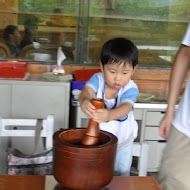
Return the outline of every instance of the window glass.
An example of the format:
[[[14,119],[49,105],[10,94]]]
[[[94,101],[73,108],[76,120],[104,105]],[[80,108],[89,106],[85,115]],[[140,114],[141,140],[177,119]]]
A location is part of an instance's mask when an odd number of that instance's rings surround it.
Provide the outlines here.
[[[8,0],[4,1],[0,1],[0,11],[1,15],[0,20],[0,59],[11,59],[26,60],[30,62],[51,63],[56,63],[57,57],[57,49],[61,46],[63,51],[66,56],[65,64],[98,64],[102,45],[108,40],[115,37],[125,37],[133,41],[137,46],[139,50],[139,64],[142,66],[148,66],[169,67],[172,65],[175,55],[187,26],[190,16],[190,1],[184,0],[92,0],[26,0]],[[8,35],[4,35],[4,30],[9,25],[14,25],[19,29]],[[7,38],[11,39],[7,43]],[[19,42],[19,47],[15,47]]]
[[[88,53],[86,58],[88,63],[96,63],[99,59],[101,46],[109,39],[120,36],[130,39],[136,44],[139,50],[139,61],[140,65],[151,66],[171,66],[175,55],[181,42],[182,38],[187,26],[189,19],[190,5],[190,1],[182,0],[108,0],[93,0],[90,5],[88,37]]]
[[[1,42],[9,46],[9,50],[11,46],[12,50],[8,55],[2,51],[0,55],[2,59],[13,59],[26,60],[34,62],[49,63],[56,63],[57,57],[57,50],[60,45],[63,51],[66,56],[65,62],[72,63],[74,62],[75,58],[74,54],[76,45],[76,32],[77,24],[78,4],[76,0],[54,0],[56,1],[48,0],[15,0],[14,5],[12,0],[8,0],[6,1],[0,2],[1,13],[1,17],[4,17],[4,25],[1,29]],[[5,28],[10,25],[17,26],[20,37],[20,44],[16,43],[15,42],[16,35],[12,35],[12,28],[7,29],[7,37],[5,40],[4,35]],[[19,55],[15,54],[16,49],[15,45],[19,49],[20,53]],[[6,6],[6,11],[5,13],[3,5]],[[12,7],[10,10],[10,6]]]

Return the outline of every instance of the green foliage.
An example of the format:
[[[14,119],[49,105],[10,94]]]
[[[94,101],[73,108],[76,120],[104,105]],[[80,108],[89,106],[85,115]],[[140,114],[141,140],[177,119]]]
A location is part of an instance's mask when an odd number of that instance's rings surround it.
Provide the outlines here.
[[[59,8],[59,13],[75,13],[76,11],[76,0],[19,0],[19,10],[22,12],[38,12],[53,13],[57,11]]]
[[[188,13],[190,6],[190,1],[184,0],[118,0],[114,6],[113,14],[129,16],[135,16],[139,17],[140,16],[144,18],[147,18],[166,19],[170,18],[175,19],[188,19],[189,13]],[[105,9],[109,9],[108,4],[104,3],[108,1],[93,0],[91,4],[93,12],[93,14],[99,14],[106,13]],[[115,2],[110,0],[111,3]]]

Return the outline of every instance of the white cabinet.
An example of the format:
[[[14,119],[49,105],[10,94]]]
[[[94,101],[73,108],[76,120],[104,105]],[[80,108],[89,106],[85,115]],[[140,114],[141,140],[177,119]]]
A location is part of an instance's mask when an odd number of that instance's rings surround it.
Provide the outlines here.
[[[163,149],[164,149],[166,144],[165,142],[153,141],[148,141],[149,145],[149,151],[148,166],[148,171],[150,172],[154,172],[158,171],[160,162],[162,157]]]
[[[25,84],[19,85],[13,85],[12,87],[13,91],[12,96],[12,116],[16,118],[18,117],[35,118],[44,118],[49,114],[54,114],[55,120],[54,131],[56,131],[60,129],[61,128],[68,128],[69,108],[69,96],[70,94],[69,83],[63,83],[53,84],[55,83],[48,84],[40,83],[42,84],[38,84],[26,85]]]
[[[49,114],[54,114],[55,119],[55,123],[54,132],[62,128],[69,128],[69,116],[70,94],[70,82],[59,82],[37,81],[29,81],[7,80],[0,80],[0,113],[3,117],[24,118],[45,118]]]
[[[165,109],[156,108],[150,108],[148,109],[143,109],[144,113],[144,118],[142,118],[144,122],[142,124],[141,129],[143,129],[144,134],[141,134],[140,141],[145,141],[149,142],[150,149],[149,150],[149,154],[148,171],[152,171],[153,172],[158,171],[159,167],[160,161],[162,157],[163,150],[166,144],[165,140],[159,136],[159,126],[162,119],[165,113]]]
[[[149,152],[148,171],[150,172],[154,172],[158,171],[159,166],[162,155],[162,153],[166,143],[164,139],[159,136],[159,126],[160,122],[163,117],[164,116],[167,105],[165,104],[144,104],[138,103],[134,105],[134,114],[135,118],[139,124],[139,134],[137,140],[141,142],[145,141],[149,142],[150,147]],[[81,127],[87,127],[88,125],[88,119],[85,115],[81,110],[79,105],[76,101],[71,108],[70,122],[72,119],[72,127],[80,128]]]
[[[26,81],[18,80],[0,80],[0,115],[5,118],[46,118],[48,114],[54,114],[54,132],[62,128],[69,128],[69,117],[70,95],[70,82],[49,82],[39,77],[35,77],[34,81],[32,77]],[[33,149],[34,144],[33,139],[29,138],[15,138],[11,140],[13,140],[14,147],[26,153],[31,153]],[[8,137],[0,137],[0,150],[1,154],[0,159],[0,174],[6,174],[6,151],[8,143]]]
[[[5,116],[10,115],[11,111],[11,105],[10,107],[11,97],[11,86],[6,84],[0,84],[0,113],[3,113]]]

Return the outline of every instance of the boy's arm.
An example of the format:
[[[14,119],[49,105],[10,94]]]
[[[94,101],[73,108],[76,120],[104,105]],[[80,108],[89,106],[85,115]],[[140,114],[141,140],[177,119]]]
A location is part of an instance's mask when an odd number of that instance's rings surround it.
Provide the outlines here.
[[[121,95],[120,100],[121,104],[119,106],[112,109],[99,109],[95,110],[95,111],[92,116],[93,120],[99,123],[102,122],[106,122],[112,120],[122,120],[126,118],[129,113],[132,109],[133,108],[133,104],[135,103],[139,92],[137,87],[136,85],[132,83],[131,85],[132,87],[127,90]]]
[[[81,109],[86,116],[90,118],[92,118],[92,113],[94,112],[95,108],[91,103],[91,99],[93,98],[94,94],[94,90],[91,88],[87,86],[82,90],[82,92],[81,92],[79,97],[79,101],[81,108]]]
[[[108,121],[113,120],[117,120],[127,115],[128,115],[128,114],[131,110],[133,106],[130,102],[126,102],[124,103],[123,103],[119,106],[113,109],[107,110],[109,109],[98,109],[94,112],[92,117],[94,121],[98,122],[99,123]]]
[[[127,115],[128,115],[131,110],[133,106],[130,102],[125,102],[127,103],[123,103],[119,106],[113,109],[109,110],[110,119],[108,120],[114,120],[119,119]]]
[[[120,102],[121,102],[119,106],[113,109],[109,110],[109,120],[119,120],[117,119],[122,120],[126,118],[126,117],[132,109],[133,107],[133,105],[136,101],[137,97],[139,93],[139,91],[135,83],[131,83],[133,84],[128,84],[132,86],[122,94],[120,98]]]

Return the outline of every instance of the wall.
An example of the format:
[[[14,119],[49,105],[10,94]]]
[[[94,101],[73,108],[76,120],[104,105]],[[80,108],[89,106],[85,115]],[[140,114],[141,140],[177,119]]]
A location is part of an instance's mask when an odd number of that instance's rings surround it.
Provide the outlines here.
[[[133,79],[137,84],[141,92],[152,93],[158,96],[162,99],[166,99],[167,97],[169,80],[170,78],[170,73],[171,69],[165,69],[157,68],[153,69],[141,68],[137,68],[133,76]],[[42,73],[46,72],[51,71],[51,70],[53,66],[52,65],[34,64],[29,64],[28,68],[28,72],[31,73]],[[70,74],[74,73],[75,70],[84,69],[93,69],[100,68],[97,66],[91,66],[67,65],[63,65],[64,69],[66,73]],[[190,70],[186,77],[183,87],[182,86],[181,94],[183,93],[187,79],[187,78],[190,74]]]

